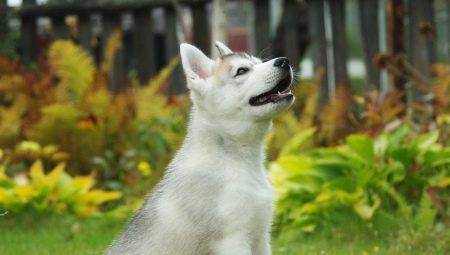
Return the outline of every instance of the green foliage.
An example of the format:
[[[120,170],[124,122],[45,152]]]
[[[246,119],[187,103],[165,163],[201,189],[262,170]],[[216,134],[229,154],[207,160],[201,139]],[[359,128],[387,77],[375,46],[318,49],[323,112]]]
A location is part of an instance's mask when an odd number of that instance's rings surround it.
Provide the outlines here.
[[[0,57],[0,145],[4,148],[14,148],[19,141],[28,140],[35,141],[39,144],[55,144],[70,155],[67,162],[71,174],[89,174],[95,170],[102,186],[121,191],[127,187],[138,187],[140,183],[139,194],[157,181],[169,159],[183,139],[189,106],[187,97],[176,97],[169,99],[161,92],[167,83],[167,79],[179,62],[179,58],[175,58],[155,77],[146,84],[140,84],[134,79],[131,86],[115,94],[108,90],[110,67],[115,53],[120,47],[121,31],[116,31],[108,41],[107,53],[101,69],[95,69],[93,58],[81,48],[70,41],[55,41],[48,49],[48,64],[41,65],[38,74],[27,70],[15,61],[5,57]],[[139,169],[141,164],[148,164],[153,171],[151,175]]]
[[[70,41],[60,40],[62,41],[57,41],[52,44],[48,51],[49,63],[52,69],[60,80],[60,85],[59,83],[57,93],[61,101],[71,100],[79,102],[93,81],[95,69],[94,68],[94,61],[87,53]]]
[[[99,206],[106,202],[116,200],[121,197],[121,193],[92,189],[95,183],[94,176],[79,176],[73,177],[65,172],[65,163],[60,163],[47,174],[44,171],[44,167],[41,161],[36,161],[31,167],[27,173],[19,174],[13,177],[6,176],[4,165],[0,169],[0,211],[10,211],[16,213],[28,213],[32,212],[43,213],[69,213],[81,217],[86,217],[98,214],[100,213]]]
[[[278,201],[277,213],[283,222],[306,231],[313,231],[320,219],[325,219],[343,208],[351,208],[354,213],[363,219],[370,220],[379,209],[393,211],[404,219],[409,219],[418,227],[430,227],[436,219],[445,220],[448,216],[448,205],[444,202],[448,194],[450,175],[450,147],[446,147],[438,142],[439,132],[435,131],[430,133],[419,134],[406,124],[391,132],[385,132],[374,138],[363,134],[356,134],[348,136],[342,146],[315,149],[306,153],[296,153],[289,142],[283,151],[292,152],[280,154],[279,158],[270,164],[270,175],[276,190]],[[300,137],[312,137],[313,132],[307,130],[299,134]]]

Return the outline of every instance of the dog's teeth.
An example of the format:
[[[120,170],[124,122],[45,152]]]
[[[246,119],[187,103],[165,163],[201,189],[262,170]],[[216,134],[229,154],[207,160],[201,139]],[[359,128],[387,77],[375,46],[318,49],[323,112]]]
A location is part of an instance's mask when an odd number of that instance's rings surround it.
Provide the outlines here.
[[[281,95],[281,93],[282,92],[278,91],[278,95]]]

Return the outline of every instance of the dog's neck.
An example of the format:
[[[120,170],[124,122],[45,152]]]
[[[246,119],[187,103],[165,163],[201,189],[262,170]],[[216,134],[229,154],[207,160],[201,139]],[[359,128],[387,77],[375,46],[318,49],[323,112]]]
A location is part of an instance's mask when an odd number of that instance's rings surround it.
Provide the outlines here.
[[[192,110],[191,115],[186,142],[191,145],[198,145],[206,148],[219,150],[232,155],[240,155],[240,156],[256,158],[263,161],[264,139],[271,126],[271,122],[270,120],[258,122],[244,121],[219,120],[204,116],[207,114],[199,110],[194,106]]]

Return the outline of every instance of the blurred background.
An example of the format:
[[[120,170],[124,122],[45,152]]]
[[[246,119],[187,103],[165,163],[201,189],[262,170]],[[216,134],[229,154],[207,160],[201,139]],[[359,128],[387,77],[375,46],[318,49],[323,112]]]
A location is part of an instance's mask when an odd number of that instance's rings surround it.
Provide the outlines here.
[[[277,197],[277,206],[273,234],[273,254],[450,254],[450,0],[172,0],[0,0],[0,227],[9,231],[0,235],[1,254],[100,254],[164,173],[165,167],[184,139],[190,105],[178,55],[180,42],[191,42],[208,55],[217,56],[213,41],[222,41],[235,51],[245,51],[262,58],[287,56],[296,72],[295,86],[296,102],[291,110],[274,120],[275,124],[266,141],[268,153],[267,166]]]

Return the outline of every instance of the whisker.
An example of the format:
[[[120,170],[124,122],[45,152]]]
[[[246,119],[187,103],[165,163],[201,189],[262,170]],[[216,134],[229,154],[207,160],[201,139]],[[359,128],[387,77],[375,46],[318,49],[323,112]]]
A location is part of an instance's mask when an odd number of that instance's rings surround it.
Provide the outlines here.
[[[266,48],[262,49],[259,53],[258,55],[257,53],[258,58],[262,59],[266,59],[269,57],[265,57],[264,54],[268,53],[268,52],[271,48],[271,46],[267,46]]]

